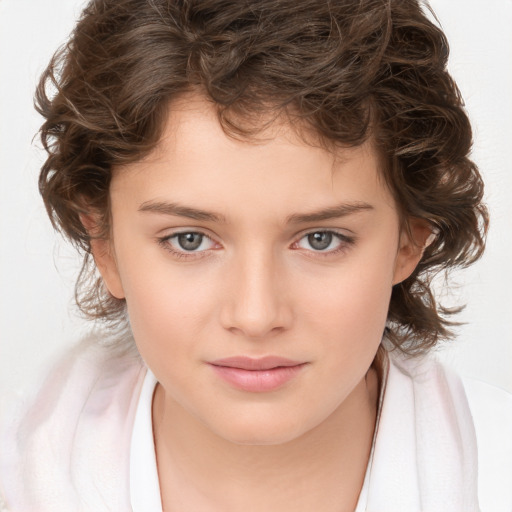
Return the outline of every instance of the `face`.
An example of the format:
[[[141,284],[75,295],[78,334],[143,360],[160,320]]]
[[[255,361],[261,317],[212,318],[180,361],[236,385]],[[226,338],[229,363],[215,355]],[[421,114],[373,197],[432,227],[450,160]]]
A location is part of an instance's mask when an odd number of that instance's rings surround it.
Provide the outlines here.
[[[287,124],[274,124],[255,142],[240,142],[225,136],[210,105],[199,98],[189,98],[188,102],[174,105],[159,147],[147,159],[116,170],[111,185],[112,237],[107,248],[96,242],[92,250],[111,294],[126,299],[132,329],[139,351],[165,391],[166,400],[216,434],[235,443],[271,444],[291,441],[326,421],[362,382],[382,339],[392,286],[409,275],[419,258],[408,239],[399,232],[399,218],[390,193],[380,178],[378,157],[370,145],[338,151],[336,155],[302,141]]]

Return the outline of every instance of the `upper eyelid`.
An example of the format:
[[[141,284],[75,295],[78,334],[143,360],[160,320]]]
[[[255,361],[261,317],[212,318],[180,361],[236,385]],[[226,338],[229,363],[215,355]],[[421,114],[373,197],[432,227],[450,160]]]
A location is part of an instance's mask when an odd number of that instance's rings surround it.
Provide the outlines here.
[[[304,237],[314,233],[333,233],[341,238],[353,240],[357,237],[351,232],[347,233],[343,232],[348,230],[340,230],[333,228],[317,228],[315,229],[310,229],[303,231],[296,236],[295,239],[299,240]]]
[[[196,228],[172,228],[171,233],[168,228],[161,231],[166,234],[160,234],[157,238],[160,240],[169,239],[182,234],[192,233],[201,235],[210,239],[216,242],[216,237],[213,235],[202,229]]]
[[[349,230],[343,230],[330,227],[326,228],[310,228],[306,229],[294,234],[292,238],[301,238],[310,234],[318,232],[328,232],[336,234],[342,236],[350,237],[354,235],[350,235],[346,234],[342,231],[351,231]],[[160,236],[163,238],[170,238],[177,235],[188,233],[196,233],[214,239],[215,235],[208,233],[209,230],[205,230],[201,228],[171,228],[172,232],[168,234]],[[167,228],[161,231],[168,231],[169,228]]]
[[[347,233],[354,234],[354,231],[350,229],[345,227],[325,226],[312,226],[314,227],[302,229],[299,233],[303,233],[326,232],[331,232],[341,234]]]

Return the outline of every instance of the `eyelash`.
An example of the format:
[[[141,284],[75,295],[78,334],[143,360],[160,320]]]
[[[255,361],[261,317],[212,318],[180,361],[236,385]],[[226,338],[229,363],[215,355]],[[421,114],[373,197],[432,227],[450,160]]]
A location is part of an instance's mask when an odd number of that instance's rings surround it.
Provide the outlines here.
[[[197,259],[207,257],[211,254],[208,249],[201,251],[182,251],[174,249],[169,242],[171,239],[176,238],[181,235],[190,234],[197,234],[215,243],[215,242],[210,236],[203,232],[190,230],[177,232],[157,239],[159,245],[176,257],[180,259]],[[345,235],[334,230],[322,229],[317,229],[302,234],[298,240],[291,245],[296,246],[302,240],[310,235],[319,233],[326,234],[331,234],[339,240],[340,246],[336,249],[327,251],[317,250],[305,250],[312,253],[317,257],[327,257],[334,256],[347,250],[350,246],[354,245],[356,241],[355,237]],[[293,250],[300,250],[300,247],[293,247]]]

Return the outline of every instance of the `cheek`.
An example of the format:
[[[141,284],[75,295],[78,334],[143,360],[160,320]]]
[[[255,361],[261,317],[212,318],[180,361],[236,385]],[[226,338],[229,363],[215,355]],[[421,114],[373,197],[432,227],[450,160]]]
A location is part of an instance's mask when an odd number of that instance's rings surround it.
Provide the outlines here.
[[[303,320],[311,323],[307,329],[322,341],[320,348],[323,356],[334,364],[347,366],[347,360],[354,361],[361,358],[365,361],[371,361],[382,339],[386,322],[391,290],[383,289],[378,290],[373,286],[366,286],[359,280],[354,287],[348,283],[342,292],[334,293],[320,297],[312,297],[310,304],[310,314]]]
[[[380,344],[386,323],[392,289],[393,253],[377,258],[366,258],[362,254],[333,273],[321,280],[316,275],[309,280],[303,277],[300,282],[301,288],[296,295],[302,297],[301,307],[303,328],[308,323],[307,330],[324,339],[320,349],[334,357],[338,363],[345,358],[372,357]]]
[[[358,256],[353,261],[345,263],[333,272],[320,277],[316,274],[311,276],[303,275],[299,281],[301,289],[296,295],[304,298],[303,308],[308,309],[315,309],[315,315],[324,322],[338,322],[350,325],[381,323],[386,318],[392,289],[393,267],[391,258],[384,258],[380,260],[373,258],[368,259]]]
[[[141,354],[147,361],[151,358],[155,359],[172,353],[176,358],[183,349],[189,352],[194,349],[194,343],[200,332],[206,329],[212,317],[212,309],[215,302],[215,292],[212,280],[189,274],[195,270],[177,272],[174,266],[163,258],[148,258],[141,252],[123,259],[123,265],[120,269],[130,322],[134,337]]]

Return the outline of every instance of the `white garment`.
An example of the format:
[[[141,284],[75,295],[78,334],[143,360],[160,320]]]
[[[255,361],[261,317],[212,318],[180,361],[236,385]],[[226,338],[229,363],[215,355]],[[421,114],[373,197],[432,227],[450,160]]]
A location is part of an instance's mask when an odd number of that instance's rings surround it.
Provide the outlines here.
[[[429,358],[407,359],[396,355],[391,361],[381,419],[375,450],[375,458],[371,472],[368,510],[383,512],[408,511],[440,512],[445,511],[477,512],[479,508],[477,493],[477,453],[476,436],[471,415],[462,384],[457,377]]]
[[[512,450],[510,439],[512,428],[512,397],[491,387],[484,389],[476,383],[468,384],[470,410],[461,380],[430,357],[407,359],[391,352],[387,383],[375,445],[374,458],[369,472],[367,512],[470,512],[479,510],[477,492],[484,512],[512,512]],[[146,370],[139,358],[128,352],[111,353],[92,339],[65,358],[40,391],[36,403],[0,440],[0,480],[6,501],[13,512],[131,512],[129,452],[135,417]]]
[[[479,476],[478,483],[478,492],[481,510],[485,512],[512,512],[512,395],[486,383],[471,379],[463,379],[477,435]]]
[[[149,369],[142,387],[135,417],[130,449],[130,500],[133,512],[162,512],[161,499],[156,460],[152,422],[152,402],[157,380]]]

